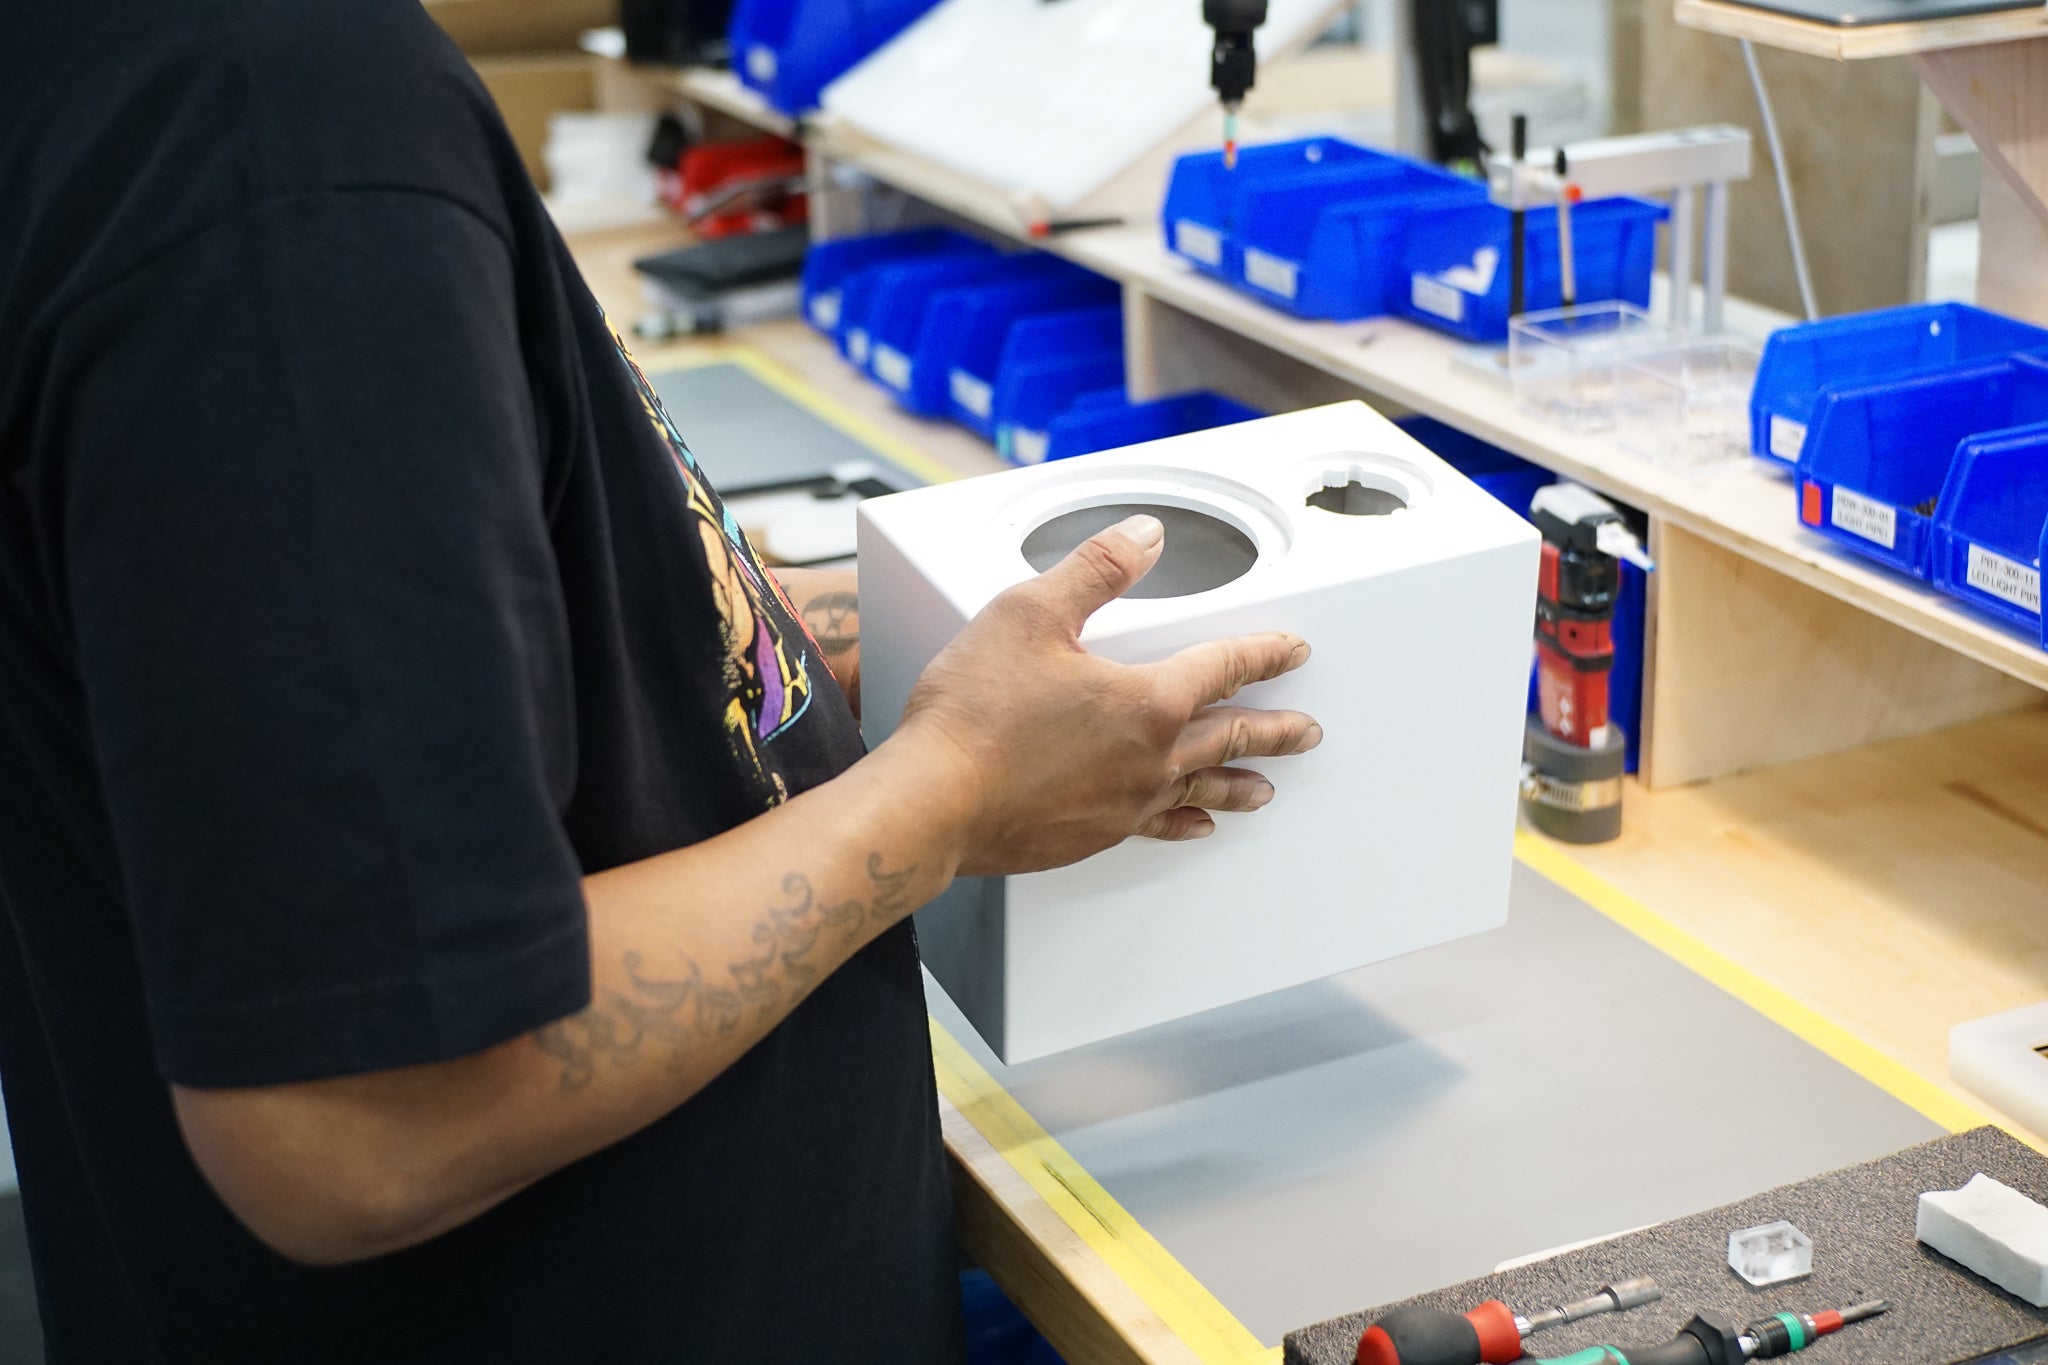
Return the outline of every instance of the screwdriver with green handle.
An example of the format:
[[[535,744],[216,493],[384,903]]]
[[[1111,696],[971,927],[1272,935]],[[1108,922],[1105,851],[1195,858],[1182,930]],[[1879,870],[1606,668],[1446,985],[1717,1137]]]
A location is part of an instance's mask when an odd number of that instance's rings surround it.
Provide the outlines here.
[[[1737,1330],[1732,1319],[1704,1311],[1696,1315],[1669,1341],[1641,1348],[1597,1346],[1563,1357],[1546,1359],[1526,1358],[1529,1365],[1742,1365],[1748,1361],[1792,1354],[1845,1326],[1884,1313],[1890,1305],[1880,1300],[1808,1316],[1781,1312]]]

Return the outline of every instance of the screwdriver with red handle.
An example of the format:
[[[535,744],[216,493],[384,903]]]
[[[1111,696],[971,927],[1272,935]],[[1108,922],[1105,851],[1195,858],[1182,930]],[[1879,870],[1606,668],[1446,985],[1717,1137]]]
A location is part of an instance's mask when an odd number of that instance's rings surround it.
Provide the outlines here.
[[[1663,1292],[1653,1280],[1640,1277],[1604,1287],[1584,1299],[1522,1315],[1497,1300],[1489,1300],[1461,1315],[1417,1306],[1396,1308],[1367,1328],[1360,1338],[1356,1357],[1357,1365],[1505,1365],[1523,1358],[1522,1341],[1533,1333],[1603,1313],[1625,1311],[1659,1300]]]

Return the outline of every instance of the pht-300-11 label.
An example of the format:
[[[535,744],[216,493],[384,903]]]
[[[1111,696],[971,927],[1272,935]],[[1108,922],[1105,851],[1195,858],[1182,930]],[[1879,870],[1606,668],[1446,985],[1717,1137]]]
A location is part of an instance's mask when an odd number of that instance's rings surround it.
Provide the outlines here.
[[[2037,614],[2041,611],[2040,570],[1997,554],[1973,543],[1967,547],[1966,581],[1971,586]]]

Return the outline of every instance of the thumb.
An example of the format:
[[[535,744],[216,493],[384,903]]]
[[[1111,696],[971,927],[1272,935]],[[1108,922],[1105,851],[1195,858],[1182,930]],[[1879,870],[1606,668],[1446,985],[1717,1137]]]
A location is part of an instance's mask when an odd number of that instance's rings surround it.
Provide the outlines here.
[[[1156,563],[1164,541],[1164,526],[1158,518],[1142,514],[1130,517],[1094,535],[1041,575],[1032,588],[1077,632],[1095,612],[1136,585]]]

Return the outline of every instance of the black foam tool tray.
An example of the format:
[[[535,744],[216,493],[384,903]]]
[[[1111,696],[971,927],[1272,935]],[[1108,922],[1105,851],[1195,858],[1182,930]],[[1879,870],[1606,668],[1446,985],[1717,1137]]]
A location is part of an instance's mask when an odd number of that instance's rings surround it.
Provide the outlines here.
[[[1881,1297],[1892,1311],[1829,1336],[1798,1356],[1803,1363],[1855,1362],[1859,1365],[1953,1365],[2048,1337],[2048,1311],[2032,1307],[1916,1241],[1917,1198],[1924,1191],[1956,1188],[1981,1171],[2031,1197],[2048,1203],[2048,1160],[1995,1128],[1986,1127],[1934,1141],[1525,1266],[1418,1296],[1405,1302],[1460,1312],[1492,1297],[1522,1311],[1568,1301],[1625,1278],[1649,1275],[1666,1291],[1662,1301],[1624,1314],[1604,1315],[1541,1333],[1527,1343],[1537,1357],[1559,1357],[1596,1344],[1647,1345],[1668,1340],[1697,1309],[1714,1309],[1744,1324],[1780,1311],[1817,1312]],[[1766,1288],[1752,1288],[1727,1266],[1727,1236],[1733,1231],[1783,1218],[1799,1226],[1815,1243],[1812,1275]],[[1352,1365],[1360,1333],[1394,1303],[1293,1331],[1284,1340],[1285,1365]],[[1731,1141],[1769,1141],[1769,1114],[1730,1106],[1713,1112]]]

